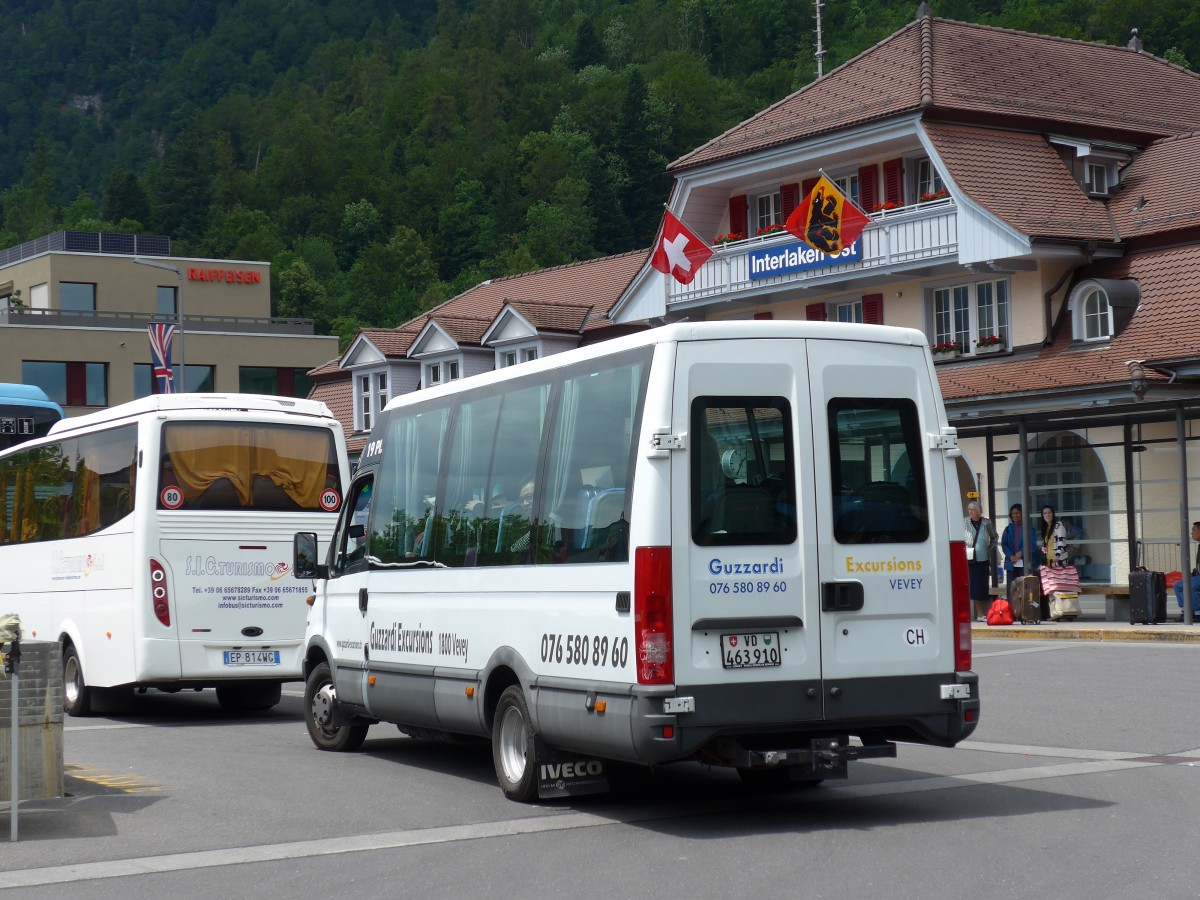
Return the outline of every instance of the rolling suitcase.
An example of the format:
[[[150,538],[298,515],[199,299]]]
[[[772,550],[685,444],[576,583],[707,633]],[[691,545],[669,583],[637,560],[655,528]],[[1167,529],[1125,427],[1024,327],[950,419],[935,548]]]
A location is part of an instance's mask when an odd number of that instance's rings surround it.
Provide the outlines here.
[[[1024,624],[1035,624],[1039,621],[1040,605],[1042,594],[1040,580],[1037,575],[1026,575],[1012,578],[1009,583],[1009,601],[1013,611],[1014,618]]]
[[[1166,619],[1166,589],[1165,576],[1163,572],[1135,571],[1130,573],[1130,624],[1151,624],[1164,623]]]

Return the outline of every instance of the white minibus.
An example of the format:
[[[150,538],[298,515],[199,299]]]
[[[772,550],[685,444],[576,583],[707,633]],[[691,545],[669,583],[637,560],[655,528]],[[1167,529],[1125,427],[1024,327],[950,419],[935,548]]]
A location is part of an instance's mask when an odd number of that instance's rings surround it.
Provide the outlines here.
[[[120,687],[175,689],[214,687],[223,708],[262,709],[279,702],[281,682],[300,679],[308,592],[291,578],[291,539],[298,528],[330,539],[341,503],[347,464],[343,429],[323,403],[249,394],[176,394],[149,397],[57,423],[47,435],[0,454],[0,610],[18,613],[27,636],[62,643],[65,711],[73,715],[88,715],[99,692]]]
[[[314,744],[327,751],[356,749],[373,723],[390,721],[414,737],[461,735],[490,738],[497,778],[507,797],[522,801],[605,789],[608,760],[653,765],[682,760],[734,767],[748,784],[803,785],[845,775],[849,760],[895,755],[896,741],[952,746],[973,732],[980,712],[977,677],[971,670],[970,611],[955,462],[960,450],[948,426],[926,339],[916,330],[857,324],[741,321],[671,325],[406,395],[389,403],[369,439],[327,556],[321,563],[314,535],[296,535],[294,574],[317,581],[305,649],[305,717]]]

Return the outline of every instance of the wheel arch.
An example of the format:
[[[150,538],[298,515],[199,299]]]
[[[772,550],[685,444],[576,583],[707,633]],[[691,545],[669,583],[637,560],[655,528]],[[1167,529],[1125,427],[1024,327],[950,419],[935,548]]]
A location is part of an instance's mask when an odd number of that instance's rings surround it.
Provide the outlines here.
[[[506,646],[497,649],[492,655],[485,669],[486,674],[483,679],[484,687],[484,724],[490,734],[493,727],[495,710],[501,695],[508,686],[519,686],[526,695],[526,701],[533,726],[537,729],[537,717],[536,708],[528,688],[534,681],[534,674],[519,653],[511,647]]]

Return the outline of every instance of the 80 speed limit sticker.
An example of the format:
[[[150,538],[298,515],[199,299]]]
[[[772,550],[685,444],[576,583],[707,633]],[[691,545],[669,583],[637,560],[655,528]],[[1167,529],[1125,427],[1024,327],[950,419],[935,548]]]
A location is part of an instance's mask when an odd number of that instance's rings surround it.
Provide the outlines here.
[[[179,487],[171,485],[163,488],[160,494],[160,499],[162,506],[168,509],[178,509],[183,505],[184,499],[183,493]]]

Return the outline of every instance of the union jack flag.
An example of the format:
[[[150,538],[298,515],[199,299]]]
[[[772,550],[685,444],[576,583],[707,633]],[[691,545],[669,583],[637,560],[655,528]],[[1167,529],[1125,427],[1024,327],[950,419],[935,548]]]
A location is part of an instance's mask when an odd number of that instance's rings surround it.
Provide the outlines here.
[[[152,373],[155,380],[155,392],[161,394],[173,393],[173,373],[171,367],[171,344],[177,325],[168,323],[149,323],[148,327],[152,361]]]

